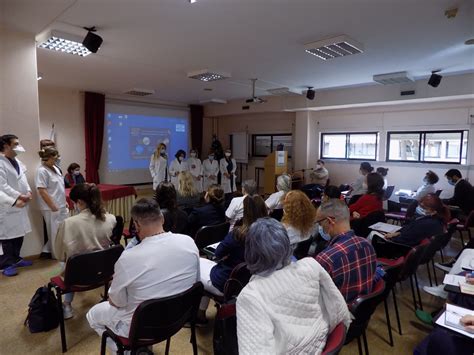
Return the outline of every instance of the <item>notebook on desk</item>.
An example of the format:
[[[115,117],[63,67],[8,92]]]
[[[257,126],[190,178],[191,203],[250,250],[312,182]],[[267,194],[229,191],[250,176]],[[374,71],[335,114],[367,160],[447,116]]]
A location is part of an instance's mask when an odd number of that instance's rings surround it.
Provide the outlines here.
[[[449,304],[447,303],[445,312],[439,316],[435,323],[458,333],[466,336],[474,340],[474,333],[467,332],[460,322],[461,318],[466,315],[470,315],[474,316],[474,311],[464,308]]]
[[[379,222],[369,226],[370,229],[382,232],[389,233],[394,233],[398,231],[403,227],[400,226],[382,222]]]

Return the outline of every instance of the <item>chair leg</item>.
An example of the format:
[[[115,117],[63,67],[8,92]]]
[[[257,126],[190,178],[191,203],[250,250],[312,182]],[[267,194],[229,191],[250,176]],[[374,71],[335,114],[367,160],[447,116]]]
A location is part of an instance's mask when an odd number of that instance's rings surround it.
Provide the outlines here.
[[[438,286],[436,271],[436,269],[434,263],[434,259],[431,260],[431,261],[433,272],[433,276],[435,283],[436,286]]]
[[[397,302],[395,291],[395,287],[393,288],[392,289],[392,293],[394,305],[395,310],[396,314],[397,322],[399,333],[401,336],[402,334],[402,332],[400,319]]]
[[[363,355],[362,350],[361,340],[359,336],[357,339],[358,347],[359,355]]]
[[[419,301],[420,309],[423,310],[423,306],[421,296],[416,272],[415,271],[414,276],[416,289]]]
[[[108,296],[109,282],[106,282],[104,285],[104,293],[102,297],[102,302],[108,300]]]
[[[464,242],[463,231],[461,230],[459,230],[459,233],[462,244],[462,248],[464,248],[465,243]]]
[[[365,355],[369,355],[368,344],[366,335],[366,331],[364,330],[362,334],[363,338],[365,353]]]
[[[60,289],[56,287],[57,302],[59,317],[60,333],[61,339],[62,351],[63,353],[67,352],[67,346],[65,330],[64,317],[63,313],[62,300],[62,293]]]
[[[417,303],[415,295],[414,287],[413,282],[413,277],[411,274],[409,278],[410,279],[410,283],[412,295],[413,303],[415,312],[417,308]]]
[[[101,344],[101,350],[100,354],[102,355],[106,355],[106,342],[107,336],[108,338],[107,332],[104,331],[103,335],[102,333]]]
[[[444,260],[444,254],[443,249],[440,249],[440,254],[442,263],[446,262]]]
[[[430,269],[429,266],[429,262],[426,264],[428,276],[429,280],[430,286],[433,286],[431,275]]]
[[[197,355],[198,353],[197,347],[197,343],[195,327],[194,321],[192,324],[191,322],[191,341],[193,349],[193,355]]]
[[[389,345],[393,347],[394,343],[393,342],[393,338],[391,326],[390,317],[388,309],[387,299],[385,297],[384,301],[384,305],[386,318],[387,326],[389,337]]]
[[[165,355],[169,355],[170,343],[171,338],[168,338],[166,342],[165,353]]]

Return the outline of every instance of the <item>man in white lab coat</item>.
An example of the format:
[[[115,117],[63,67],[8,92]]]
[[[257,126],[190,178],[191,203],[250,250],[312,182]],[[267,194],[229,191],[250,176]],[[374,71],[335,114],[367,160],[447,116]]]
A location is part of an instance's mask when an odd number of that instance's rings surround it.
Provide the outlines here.
[[[26,166],[15,157],[26,150],[20,144],[17,136],[10,134],[0,137],[0,190],[11,199],[19,200],[26,204],[31,200],[31,189],[28,183],[26,175]],[[23,260],[20,256],[20,252],[23,242],[24,236],[31,231],[30,221],[28,215],[28,208],[16,208],[12,206],[0,210],[0,218],[2,226],[0,233],[0,238],[1,246],[0,255],[12,260],[12,264],[3,270],[4,276],[13,276],[17,274],[16,267],[30,266],[32,261]]]

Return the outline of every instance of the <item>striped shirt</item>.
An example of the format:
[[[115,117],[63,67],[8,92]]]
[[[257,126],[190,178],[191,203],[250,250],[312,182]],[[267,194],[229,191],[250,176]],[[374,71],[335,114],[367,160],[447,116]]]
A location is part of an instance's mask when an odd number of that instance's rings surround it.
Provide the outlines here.
[[[329,274],[338,288],[348,304],[361,295],[365,295],[371,292],[376,272],[376,254],[370,242],[365,239],[355,236],[352,230],[332,238],[327,248],[317,255],[315,258]]]

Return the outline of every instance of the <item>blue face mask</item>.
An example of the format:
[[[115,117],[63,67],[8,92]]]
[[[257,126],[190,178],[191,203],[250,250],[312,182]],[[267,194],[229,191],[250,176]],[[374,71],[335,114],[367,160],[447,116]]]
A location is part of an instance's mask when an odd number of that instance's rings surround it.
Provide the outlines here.
[[[322,226],[320,224],[318,227],[319,234],[324,240],[329,241],[331,240],[331,236],[325,232]]]
[[[448,180],[448,183],[453,186],[457,183],[452,180]]]
[[[416,214],[423,216],[424,216],[428,215],[427,211],[420,206],[417,206],[416,209]]]

